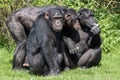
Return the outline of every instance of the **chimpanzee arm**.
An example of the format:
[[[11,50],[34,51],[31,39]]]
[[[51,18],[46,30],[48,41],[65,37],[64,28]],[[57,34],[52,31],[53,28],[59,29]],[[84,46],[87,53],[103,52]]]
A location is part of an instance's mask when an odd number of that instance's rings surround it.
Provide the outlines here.
[[[36,28],[36,32],[38,43],[40,46],[42,53],[43,56],[49,67],[50,71],[49,75],[56,74],[59,72],[59,67],[56,60],[55,61],[54,53],[53,49],[54,51],[53,40],[54,42],[53,38],[49,37],[52,35],[49,28],[51,26],[49,25],[48,25],[43,17],[42,17],[38,18],[38,19],[35,24]]]
[[[46,36],[44,36],[43,38],[42,36],[42,41],[41,45],[42,55],[43,55],[45,60],[47,63],[49,67],[50,71],[49,75],[56,74],[59,72],[59,67],[57,63],[57,60],[55,58],[54,53],[53,49],[54,50],[53,48],[55,48],[51,45],[53,45],[51,42],[50,38]]]
[[[81,54],[83,52],[88,48],[86,43],[85,40],[81,40],[80,42],[76,43],[70,38],[68,37],[64,37],[64,39],[65,43],[68,48],[70,53],[72,54],[77,53]]]
[[[88,42],[88,46],[91,48],[95,48],[100,47],[102,43],[102,39],[101,38],[99,33],[98,35],[96,35],[92,37],[91,36]]]
[[[53,51],[53,47],[51,43],[50,44],[50,39],[48,37],[44,36],[42,39],[41,47],[43,54],[45,58],[48,63],[48,64],[52,65],[48,67],[50,67],[54,65],[52,62],[54,62]]]
[[[88,46],[92,48],[100,47],[102,43],[100,35],[100,29],[97,23],[96,25],[95,25],[91,28],[89,36],[90,36],[89,40],[88,41]]]
[[[72,39],[68,37],[64,37],[63,39],[65,43],[65,45],[66,45],[68,49],[71,54],[74,53],[75,53],[73,49],[75,44],[73,40]]]

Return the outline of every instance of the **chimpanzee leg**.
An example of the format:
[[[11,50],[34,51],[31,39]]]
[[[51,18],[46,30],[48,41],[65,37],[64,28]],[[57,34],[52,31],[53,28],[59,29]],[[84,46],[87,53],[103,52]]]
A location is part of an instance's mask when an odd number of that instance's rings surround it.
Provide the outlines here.
[[[78,62],[78,66],[82,68],[88,68],[95,65],[95,66],[98,65],[101,59],[101,48],[96,48],[98,49],[90,49],[85,52],[80,58]]]
[[[96,59],[93,64],[96,66],[99,65],[102,55],[101,52],[102,54],[102,50],[103,49],[99,48],[95,50],[97,54],[96,57],[97,55]]]
[[[62,53],[58,53],[57,47],[54,47],[54,55],[52,55],[56,58],[55,59],[60,66],[63,60],[63,54]]]
[[[71,68],[75,68],[75,65],[70,56],[68,53],[64,53],[64,60],[65,66],[64,70],[69,70]]]
[[[41,54],[40,53],[36,53],[35,55],[28,54],[27,57],[28,55],[28,59],[30,67],[30,71],[36,74],[39,74],[40,75],[44,73],[45,69],[45,63]]]
[[[17,44],[18,44],[24,40],[28,39],[27,38],[24,28],[24,27],[20,22],[17,16],[14,15],[10,16],[10,17],[6,22],[8,28],[12,36]]]
[[[22,41],[24,42],[19,43],[16,48],[15,53],[13,59],[13,69],[22,69],[22,65],[23,65],[26,54],[25,53],[25,45],[26,41]]]
[[[24,68],[28,68],[29,67],[28,60],[28,56],[25,56],[24,62],[23,65]],[[26,53],[25,52],[25,54],[26,54]]]
[[[25,56],[25,45],[27,37],[25,33],[24,27],[23,26],[20,22],[17,16],[13,15],[6,21],[6,23],[8,28],[12,36],[17,44],[17,46],[15,50],[13,64],[13,70],[14,68],[18,69],[22,68],[23,60]]]
[[[59,73],[60,72],[59,67],[59,66],[55,57],[54,49],[53,44],[54,43],[50,40],[52,39],[50,39],[46,36],[45,36],[41,39],[43,39],[41,45],[42,54],[49,68],[49,72],[48,75],[55,75]]]

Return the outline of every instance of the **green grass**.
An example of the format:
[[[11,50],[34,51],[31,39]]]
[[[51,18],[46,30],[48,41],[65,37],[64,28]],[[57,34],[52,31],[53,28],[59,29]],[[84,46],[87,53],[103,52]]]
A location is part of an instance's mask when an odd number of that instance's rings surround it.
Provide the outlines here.
[[[15,71],[11,69],[12,67],[12,63],[13,51],[14,53],[13,49],[12,52],[8,52],[5,48],[1,48],[0,51],[0,80],[120,80],[120,52],[118,51],[114,51],[110,53],[106,54],[103,52],[102,59],[100,64],[102,64],[98,67],[93,67],[89,69],[83,70],[78,68],[73,70],[67,71],[65,71],[60,74],[56,76],[52,76],[46,77],[34,75],[30,74],[29,71],[25,70],[27,71]]]

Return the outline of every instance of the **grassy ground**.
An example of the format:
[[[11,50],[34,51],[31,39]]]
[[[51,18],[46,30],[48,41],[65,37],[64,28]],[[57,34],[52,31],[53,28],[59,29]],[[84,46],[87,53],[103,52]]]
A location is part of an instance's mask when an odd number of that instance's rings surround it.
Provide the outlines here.
[[[101,63],[102,64],[98,67],[94,67],[89,69],[83,70],[78,68],[70,71],[62,72],[60,75],[56,76],[46,77],[34,75],[30,74],[27,70],[25,71],[15,71],[10,68],[12,68],[12,64],[13,50],[12,52],[8,52],[5,48],[1,48],[0,51],[0,80],[120,80],[120,52],[118,51],[114,51],[108,54],[103,53]]]

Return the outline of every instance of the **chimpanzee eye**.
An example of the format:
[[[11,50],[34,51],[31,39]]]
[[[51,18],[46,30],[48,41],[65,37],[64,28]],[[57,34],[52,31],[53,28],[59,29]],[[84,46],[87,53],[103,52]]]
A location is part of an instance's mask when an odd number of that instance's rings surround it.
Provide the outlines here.
[[[79,13],[79,16],[83,14],[81,13]]]
[[[64,18],[60,18],[61,22],[63,19]]]
[[[85,18],[87,19],[91,18],[89,17],[89,16]]]
[[[82,16],[86,19],[89,19],[89,16]]]
[[[68,15],[68,17],[72,15],[68,14],[67,17]]]
[[[54,17],[53,19],[57,20],[56,19],[62,20],[64,18],[62,17]]]
[[[88,16],[93,17],[94,17],[94,14],[91,14]]]

